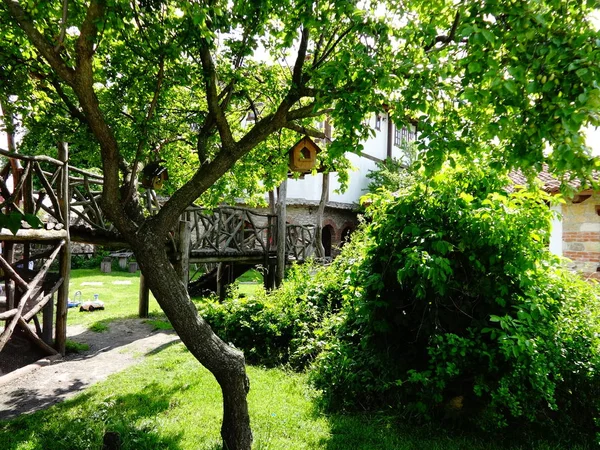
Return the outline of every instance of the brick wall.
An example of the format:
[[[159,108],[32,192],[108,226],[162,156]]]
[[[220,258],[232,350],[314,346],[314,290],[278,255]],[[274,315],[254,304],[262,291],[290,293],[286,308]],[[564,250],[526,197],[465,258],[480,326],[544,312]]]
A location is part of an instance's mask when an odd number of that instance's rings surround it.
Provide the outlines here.
[[[600,193],[596,193],[589,198],[580,203],[574,203],[568,202],[562,206],[563,242],[563,256],[573,260],[569,267],[580,272],[586,276],[600,277],[597,273],[597,267],[600,266],[600,217],[596,211],[596,206],[600,204]]]

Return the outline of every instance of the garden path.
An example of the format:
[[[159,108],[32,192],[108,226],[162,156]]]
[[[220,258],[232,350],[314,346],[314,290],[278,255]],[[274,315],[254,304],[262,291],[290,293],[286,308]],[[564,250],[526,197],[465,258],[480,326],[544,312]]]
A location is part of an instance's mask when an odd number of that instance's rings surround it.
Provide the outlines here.
[[[123,370],[139,362],[147,355],[158,352],[163,348],[180,340],[174,332],[152,331],[153,327],[140,319],[125,319],[110,322],[106,331],[100,333],[91,331],[85,326],[69,326],[68,333],[69,339],[90,345],[88,351],[68,355],[62,359],[25,367],[0,378],[0,421],[42,409],[71,397],[97,382],[105,379],[110,375]]]

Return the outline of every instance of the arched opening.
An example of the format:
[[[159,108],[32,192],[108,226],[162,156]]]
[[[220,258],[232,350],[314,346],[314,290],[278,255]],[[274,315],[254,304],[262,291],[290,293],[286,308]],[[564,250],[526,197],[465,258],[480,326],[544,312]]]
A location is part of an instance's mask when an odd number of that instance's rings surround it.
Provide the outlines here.
[[[326,225],[322,230],[322,242],[324,250],[324,257],[332,257],[332,239],[334,231],[332,225]]]
[[[354,230],[352,227],[348,226],[349,227],[344,228],[341,234],[340,246],[342,246],[346,243],[349,242],[350,238],[351,235]]]

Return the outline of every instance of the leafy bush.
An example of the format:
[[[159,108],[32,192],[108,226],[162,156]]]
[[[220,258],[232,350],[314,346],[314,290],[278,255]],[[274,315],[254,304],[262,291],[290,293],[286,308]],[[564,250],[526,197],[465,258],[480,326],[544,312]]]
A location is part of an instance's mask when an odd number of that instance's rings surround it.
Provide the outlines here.
[[[313,365],[312,379],[331,407],[360,408],[391,406],[417,417],[437,417],[447,420],[473,421],[482,428],[495,428],[517,423],[560,424],[561,430],[577,426],[590,431],[598,414],[600,388],[598,343],[600,305],[596,288],[564,270],[547,249],[552,212],[546,207],[550,199],[539,191],[522,191],[507,195],[499,189],[507,181],[478,169],[453,169],[399,192],[396,196],[386,193],[373,197],[368,226],[355,235],[352,251],[344,251],[340,257],[347,260],[347,271],[339,275],[342,303],[340,313],[325,320],[322,333],[331,337]]]
[[[90,257],[78,255],[73,255],[71,259],[71,269],[99,269],[102,261],[105,256],[108,256],[109,252],[101,250],[97,250],[95,254]]]
[[[338,277],[334,276],[337,265],[326,270],[319,270],[309,262],[303,265],[295,265],[289,270],[285,281],[280,288],[269,293],[261,290],[251,297],[239,296],[234,293],[221,304],[215,298],[204,299],[199,309],[202,314],[221,338],[244,350],[247,361],[270,366],[286,364],[296,368],[302,368],[314,358],[324,344],[320,332],[321,321],[341,305],[337,287]]]

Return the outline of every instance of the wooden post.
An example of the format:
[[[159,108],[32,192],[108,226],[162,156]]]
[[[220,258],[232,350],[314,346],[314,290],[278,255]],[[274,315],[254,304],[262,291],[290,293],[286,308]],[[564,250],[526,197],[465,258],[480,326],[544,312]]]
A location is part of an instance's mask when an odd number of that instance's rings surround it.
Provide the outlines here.
[[[15,298],[15,291],[16,287],[14,281],[8,277],[6,277],[5,285],[5,289],[7,306],[7,310],[15,309],[16,305]],[[14,244],[11,242],[4,242],[3,245],[4,258],[11,266],[14,262]]]
[[[59,158],[64,164],[61,173],[59,183],[59,196],[58,201],[62,216],[64,219],[64,227],[66,234],[66,241],[61,250],[59,263],[60,271],[60,275],[64,280],[58,291],[56,308],[55,347],[58,352],[64,355],[66,350],[67,322],[67,309],[69,290],[71,249],[70,245],[69,228],[70,223],[69,207],[70,199],[68,169],[68,144],[61,141],[58,145],[58,154]]]
[[[277,241],[277,259],[276,282],[276,287],[280,286],[284,278],[285,271],[286,257],[286,210],[287,184],[287,176],[281,184],[279,188],[278,203]]]
[[[42,326],[42,340],[49,345],[52,345],[53,328],[54,306],[54,295],[52,295],[52,298],[47,302],[42,311],[42,317],[43,321]]]
[[[149,315],[149,289],[144,276],[142,272],[140,276],[139,299],[139,318],[147,318]]]
[[[178,233],[179,240],[178,247],[180,255],[175,267],[178,274],[187,289],[189,278],[189,263],[191,240],[191,224],[187,221],[180,221]]]

